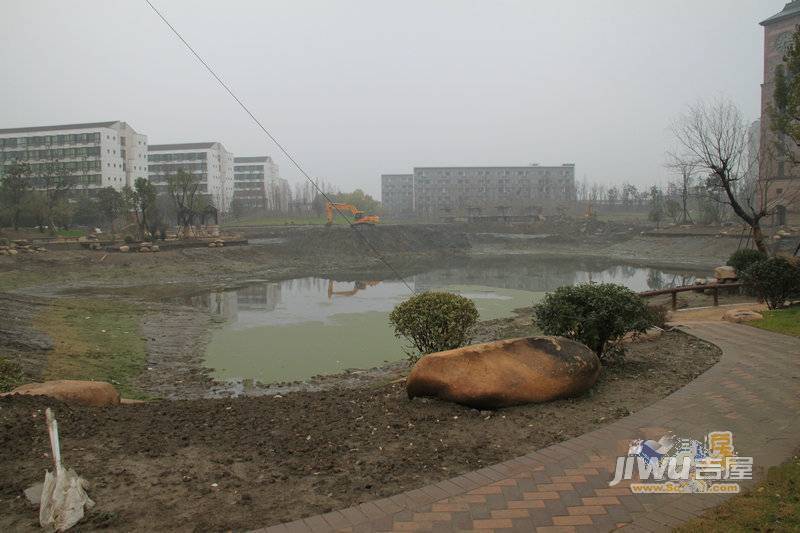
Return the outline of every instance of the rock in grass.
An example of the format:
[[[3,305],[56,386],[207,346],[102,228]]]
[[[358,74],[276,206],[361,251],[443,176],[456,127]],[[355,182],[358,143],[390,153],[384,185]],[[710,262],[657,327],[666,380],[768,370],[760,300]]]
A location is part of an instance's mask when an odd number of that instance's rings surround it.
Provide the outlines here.
[[[600,362],[596,354],[583,344],[561,337],[529,337],[486,343],[425,355],[416,363],[407,380],[407,391],[409,398],[421,396],[433,397],[477,408],[497,408],[530,403],[539,403],[582,394],[594,385],[600,373]]]
[[[722,318],[725,321],[736,323],[740,323],[764,319],[763,315],[754,311],[746,309],[733,309],[725,312]]]
[[[115,405],[120,403],[120,393],[108,382],[72,380],[55,380],[41,383],[31,383],[20,386],[7,393],[0,394],[0,396],[22,395],[45,396],[57,399],[68,404],[95,406]]]

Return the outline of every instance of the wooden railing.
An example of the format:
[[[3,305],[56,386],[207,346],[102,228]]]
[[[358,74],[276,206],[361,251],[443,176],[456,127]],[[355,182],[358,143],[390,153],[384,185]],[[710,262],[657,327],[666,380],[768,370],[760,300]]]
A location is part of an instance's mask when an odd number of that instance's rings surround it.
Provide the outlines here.
[[[740,282],[733,282],[731,283],[719,283],[699,285],[683,286],[650,291],[640,292],[639,295],[645,298],[669,294],[671,295],[671,303],[673,311],[677,309],[677,294],[680,292],[696,291],[701,292],[711,288],[712,292],[714,306],[719,306],[719,288],[723,289],[740,288],[743,284]]]

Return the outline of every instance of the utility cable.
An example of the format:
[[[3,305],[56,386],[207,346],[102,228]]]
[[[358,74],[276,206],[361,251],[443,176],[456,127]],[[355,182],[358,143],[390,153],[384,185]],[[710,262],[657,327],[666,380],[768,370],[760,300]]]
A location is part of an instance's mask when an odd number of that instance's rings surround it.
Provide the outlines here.
[[[247,114],[252,120],[287,158],[293,165],[309,182],[320,195],[333,206],[337,213],[343,217],[353,231],[355,231],[372,252],[375,257],[391,270],[394,275],[402,282],[411,293],[416,292],[405,279],[380,253],[361,231],[359,225],[355,224],[343,213],[332,199],[327,195],[283,146],[263,125],[258,119],[232,90],[229,86],[211,67],[153,4],[150,0],[144,0],[156,14],[180,40],[185,46]]]

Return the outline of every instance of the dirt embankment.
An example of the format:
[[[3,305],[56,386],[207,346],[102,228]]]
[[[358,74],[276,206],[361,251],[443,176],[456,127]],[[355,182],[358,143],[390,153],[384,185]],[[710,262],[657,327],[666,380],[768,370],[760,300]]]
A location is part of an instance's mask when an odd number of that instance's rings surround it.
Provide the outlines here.
[[[245,236],[251,239],[274,239],[295,253],[355,256],[369,255],[375,251],[388,255],[416,253],[439,253],[456,254],[468,251],[470,244],[465,234],[461,229],[443,225],[364,225],[351,228],[344,226],[334,226],[330,227],[318,226],[266,228],[250,228],[244,231]]]
[[[43,478],[44,470],[51,466],[42,409],[53,403],[60,425],[64,461],[92,483],[88,493],[97,503],[81,531],[108,528],[121,531],[221,531],[250,529],[327,511],[409,490],[513,457],[586,432],[649,405],[695,378],[719,359],[718,349],[682,333],[671,332],[656,340],[631,345],[626,363],[605,368],[592,392],[578,398],[493,411],[478,411],[454,404],[423,399],[409,401],[401,384],[295,393],[272,397],[160,402],[105,408],[72,408],[39,398],[0,398],[0,531],[38,531],[37,514],[21,496],[23,489]]]
[[[48,303],[46,299],[23,297],[0,293],[0,353],[0,391],[19,384],[18,381],[26,379],[41,379],[47,360],[47,355],[53,346],[52,340],[47,336],[33,327],[34,318]]]

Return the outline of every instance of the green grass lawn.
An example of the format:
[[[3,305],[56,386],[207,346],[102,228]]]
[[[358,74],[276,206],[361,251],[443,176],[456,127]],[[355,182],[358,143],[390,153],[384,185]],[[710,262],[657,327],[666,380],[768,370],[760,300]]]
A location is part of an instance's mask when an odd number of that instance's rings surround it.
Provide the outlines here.
[[[25,377],[17,364],[0,356],[0,393],[9,391],[18,386],[26,382]]]
[[[139,333],[139,326],[142,310],[134,305],[117,301],[93,299],[65,300],[47,308],[34,322],[35,327],[55,340],[53,350],[48,354],[47,363],[43,373],[45,379],[72,379],[106,381],[112,383],[126,398],[144,398],[143,394],[138,391],[134,383],[136,377],[146,368],[146,345]]]
[[[796,304],[792,306],[784,309],[768,311],[764,312],[764,319],[758,321],[750,322],[750,325],[767,330],[794,336],[800,336],[800,304]]]
[[[796,456],[779,466],[770,468],[764,481],[746,493],[733,497],[720,506],[710,510],[701,516],[685,524],[673,531],[685,533],[786,532],[800,532],[800,457]]]

